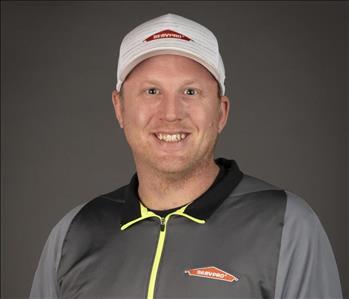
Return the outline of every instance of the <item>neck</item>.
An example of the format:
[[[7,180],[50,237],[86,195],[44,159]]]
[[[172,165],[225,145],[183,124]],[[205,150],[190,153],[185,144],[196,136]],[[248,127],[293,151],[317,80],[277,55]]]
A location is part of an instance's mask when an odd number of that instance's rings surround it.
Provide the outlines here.
[[[174,208],[185,205],[193,201],[205,192],[213,183],[219,171],[219,168],[213,160],[203,165],[201,165],[184,174],[176,175],[165,175],[155,171],[147,170],[137,167],[137,172],[139,183],[138,193],[144,205],[150,209],[157,210],[164,210]]]

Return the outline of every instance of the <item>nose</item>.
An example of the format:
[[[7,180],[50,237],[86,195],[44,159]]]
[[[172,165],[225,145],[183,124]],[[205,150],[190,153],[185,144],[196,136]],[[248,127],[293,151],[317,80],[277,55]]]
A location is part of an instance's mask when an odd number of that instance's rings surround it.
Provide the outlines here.
[[[162,99],[160,112],[160,116],[161,120],[165,120],[169,122],[173,122],[175,121],[182,120],[184,116],[185,111],[184,110],[184,104],[181,99],[178,95],[172,94],[174,95],[168,95]]]

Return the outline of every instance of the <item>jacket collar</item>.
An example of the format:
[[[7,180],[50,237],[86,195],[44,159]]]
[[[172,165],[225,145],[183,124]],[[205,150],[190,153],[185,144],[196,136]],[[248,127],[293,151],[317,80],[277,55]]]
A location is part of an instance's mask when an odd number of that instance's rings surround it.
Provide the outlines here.
[[[215,181],[208,190],[190,204],[186,206],[182,212],[193,219],[197,219],[201,221],[207,221],[209,218],[215,211],[232,192],[241,180],[243,175],[235,161],[222,158],[215,159],[215,163],[220,167],[220,173]],[[137,219],[141,220],[149,217],[144,217],[145,213],[147,213],[147,209],[142,205],[138,193],[138,179],[137,174],[135,174],[126,188],[124,194],[125,200],[122,211],[121,220],[121,226],[123,226],[130,222],[135,223]]]

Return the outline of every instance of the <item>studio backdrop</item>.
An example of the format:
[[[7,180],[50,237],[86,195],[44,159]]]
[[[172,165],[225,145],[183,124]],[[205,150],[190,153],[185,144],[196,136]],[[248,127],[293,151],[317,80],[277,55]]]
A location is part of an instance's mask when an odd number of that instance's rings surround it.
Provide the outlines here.
[[[312,2],[242,1],[123,1],[1,1],[1,191],[1,268],[1,298],[27,298],[42,249],[51,229],[69,210],[101,194],[106,193],[128,183],[135,169],[130,151],[115,118],[111,98],[116,81],[116,70],[119,46],[124,35],[140,23],[169,12],[178,14],[203,24],[215,33],[219,41],[226,72],[226,89],[231,101],[230,119],[217,144],[217,157],[235,158],[243,172],[257,177],[297,194],[305,199],[317,214],[327,233],[334,250],[345,294],[348,289],[348,185],[347,76],[347,29],[348,3],[329,1]]]

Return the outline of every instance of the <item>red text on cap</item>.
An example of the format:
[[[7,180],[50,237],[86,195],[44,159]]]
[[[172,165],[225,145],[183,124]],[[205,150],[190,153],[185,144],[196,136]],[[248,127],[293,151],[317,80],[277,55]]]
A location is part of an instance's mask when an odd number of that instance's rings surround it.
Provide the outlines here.
[[[180,33],[170,30],[163,30],[152,35],[145,39],[144,41],[148,42],[151,41],[166,38],[173,38],[180,39],[188,41],[192,40],[191,39],[184,35]]]

